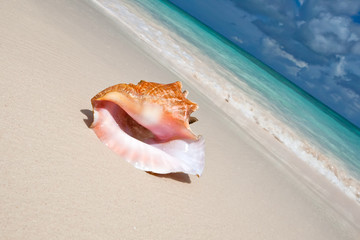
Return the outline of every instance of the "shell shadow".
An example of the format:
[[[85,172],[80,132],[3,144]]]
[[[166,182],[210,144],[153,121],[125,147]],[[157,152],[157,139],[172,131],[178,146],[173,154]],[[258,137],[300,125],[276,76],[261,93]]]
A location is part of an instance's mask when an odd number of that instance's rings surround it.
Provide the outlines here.
[[[79,111],[81,111],[81,113],[83,113],[87,118],[88,119],[83,119],[83,120],[89,129],[93,121],[93,112],[91,110],[87,109],[83,109]]]
[[[191,182],[189,175],[184,173],[180,172],[165,174],[159,174],[151,172],[147,172],[148,174],[161,178],[167,178],[181,182],[190,184]]]

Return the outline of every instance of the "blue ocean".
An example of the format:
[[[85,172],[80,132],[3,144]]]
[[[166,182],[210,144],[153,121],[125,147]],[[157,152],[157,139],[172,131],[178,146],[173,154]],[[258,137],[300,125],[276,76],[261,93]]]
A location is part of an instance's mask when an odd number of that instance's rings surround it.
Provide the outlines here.
[[[349,196],[360,202],[360,129],[342,117],[282,76],[219,34],[167,1],[159,0],[93,0],[105,13],[112,17],[129,36],[151,56],[179,76],[187,83],[195,87],[221,108],[242,127],[246,129],[256,139],[261,142],[261,137],[256,135],[258,131],[253,131],[254,126],[272,136],[294,153],[303,161],[310,165]]]

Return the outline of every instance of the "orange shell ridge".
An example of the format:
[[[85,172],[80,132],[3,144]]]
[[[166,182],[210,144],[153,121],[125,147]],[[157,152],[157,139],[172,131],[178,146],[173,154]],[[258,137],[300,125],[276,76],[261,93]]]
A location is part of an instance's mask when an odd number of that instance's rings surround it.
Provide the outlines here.
[[[91,102],[94,108],[98,101],[110,101],[118,105],[123,109],[140,124],[147,128],[160,138],[165,141],[172,139],[197,139],[197,136],[190,130],[189,123],[190,114],[198,109],[198,105],[186,98],[187,92],[181,92],[182,84],[178,81],[173,83],[167,84],[148,82],[141,80],[137,85],[131,84],[118,84],[105,89],[92,98]],[[157,122],[151,122],[145,123],[148,116],[145,116],[144,106],[152,106],[151,111],[151,115],[155,115],[155,112],[160,112],[161,116],[155,116]],[[165,129],[167,125],[169,129]],[[168,132],[172,132],[170,136]]]

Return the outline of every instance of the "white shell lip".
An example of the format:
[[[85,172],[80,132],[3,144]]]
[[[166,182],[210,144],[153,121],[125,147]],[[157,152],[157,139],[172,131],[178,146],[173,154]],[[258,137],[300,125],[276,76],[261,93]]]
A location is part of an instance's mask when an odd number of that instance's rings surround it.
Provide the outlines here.
[[[93,127],[97,124],[99,116],[98,118],[98,112],[94,110],[93,111],[93,121],[90,126],[90,128],[95,128]]]
[[[116,122],[109,111],[105,108],[98,108],[94,107],[94,121],[91,126],[101,141],[112,150],[134,166],[134,167],[142,170],[159,174],[165,174],[177,172],[181,172],[194,175],[201,176],[205,165],[205,141],[203,137],[199,136],[197,140],[180,140],[182,139],[173,140],[163,143],[148,144],[132,137],[123,131]]]

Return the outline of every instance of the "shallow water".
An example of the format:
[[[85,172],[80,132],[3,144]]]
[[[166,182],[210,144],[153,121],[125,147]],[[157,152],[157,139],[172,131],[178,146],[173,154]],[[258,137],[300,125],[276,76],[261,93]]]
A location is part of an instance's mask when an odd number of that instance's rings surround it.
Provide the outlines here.
[[[220,106],[228,106],[223,109],[240,125],[246,128],[249,122],[255,123],[282,143],[304,161],[316,169],[330,181],[344,191],[347,195],[360,201],[360,129],[355,126],[334,112],[283,77],[232,43],[170,3],[166,1],[156,0],[143,1],[139,0],[130,1],[112,0],[92,0],[100,7],[113,17],[126,32],[137,41],[140,46],[161,63],[180,76],[187,82],[195,86],[215,103]],[[261,141],[258,136],[254,137]]]

